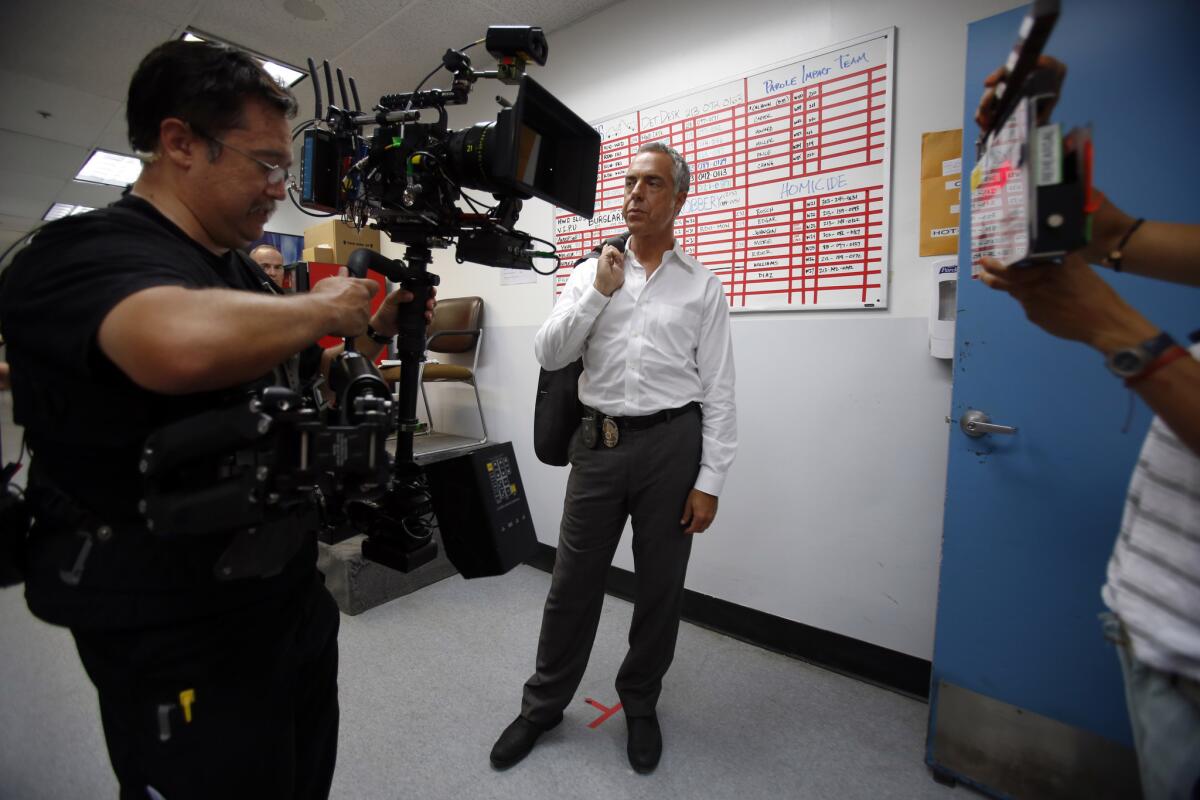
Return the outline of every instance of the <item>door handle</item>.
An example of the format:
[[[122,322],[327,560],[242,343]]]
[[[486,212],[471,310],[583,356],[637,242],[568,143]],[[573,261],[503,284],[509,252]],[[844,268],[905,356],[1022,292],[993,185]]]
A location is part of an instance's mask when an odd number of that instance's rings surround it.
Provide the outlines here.
[[[971,409],[963,414],[959,421],[961,430],[968,436],[974,438],[979,438],[989,433],[996,434],[1014,435],[1018,432],[1018,427],[1001,425],[992,423],[989,416],[983,411]]]

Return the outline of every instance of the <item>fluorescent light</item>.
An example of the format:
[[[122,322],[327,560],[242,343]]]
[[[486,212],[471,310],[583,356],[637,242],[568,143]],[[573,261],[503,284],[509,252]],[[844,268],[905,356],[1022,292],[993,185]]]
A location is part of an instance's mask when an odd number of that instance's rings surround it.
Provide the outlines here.
[[[135,157],[97,149],[92,154],[74,178],[78,181],[124,187],[135,182],[140,174],[143,165],[141,160]]]
[[[289,88],[305,77],[307,73],[291,66],[263,56],[239,45],[205,34],[201,34],[188,29],[181,38],[185,41],[208,41],[227,45],[248,53],[253,56],[274,79],[282,86]]]
[[[94,210],[93,208],[81,205],[74,205],[62,203],[54,203],[43,217],[43,220],[49,221]]]
[[[300,71],[284,65],[265,59],[259,59],[265,70],[279,83],[285,87],[290,87],[306,76],[306,73]]]

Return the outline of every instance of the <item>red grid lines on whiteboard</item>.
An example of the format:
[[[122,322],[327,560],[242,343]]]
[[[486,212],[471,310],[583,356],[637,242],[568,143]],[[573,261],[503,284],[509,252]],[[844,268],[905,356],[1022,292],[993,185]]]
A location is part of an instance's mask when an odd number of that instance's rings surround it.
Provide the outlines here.
[[[722,279],[731,308],[753,307],[758,299],[771,299],[793,305],[818,305],[821,293],[838,293],[866,304],[873,291],[881,288],[883,242],[881,196],[882,186],[872,186],[850,192],[832,193],[791,201],[757,204],[746,209],[691,215],[676,227],[676,236],[682,236],[685,251],[692,253]]]
[[[676,222],[675,234],[685,249],[721,278],[732,308],[835,307],[884,305],[886,288],[888,159],[890,116],[886,37],[852,49],[771,71],[768,76],[785,75],[790,68],[798,78],[752,77],[599,124],[602,135],[595,216],[589,221],[566,213],[556,216],[557,245],[563,264],[556,277],[556,294],[566,284],[572,263],[604,240],[625,231],[621,210],[626,167],[642,142],[663,141],[680,151],[693,170],[689,197]],[[835,69],[849,61],[855,68]]]

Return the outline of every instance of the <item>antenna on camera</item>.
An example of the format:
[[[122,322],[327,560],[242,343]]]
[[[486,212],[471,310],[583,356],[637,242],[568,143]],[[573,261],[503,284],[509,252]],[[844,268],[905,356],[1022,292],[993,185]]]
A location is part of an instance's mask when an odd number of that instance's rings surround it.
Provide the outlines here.
[[[312,58],[308,58],[307,61],[311,80],[315,96],[315,110],[314,119],[323,119],[321,90],[316,67]]]
[[[349,110],[350,107],[343,73],[340,67],[336,69],[336,71],[340,92],[341,103],[344,110]]]
[[[323,60],[323,66],[324,74],[330,106],[334,106],[335,98],[333,87],[332,78],[329,62],[327,60]]]

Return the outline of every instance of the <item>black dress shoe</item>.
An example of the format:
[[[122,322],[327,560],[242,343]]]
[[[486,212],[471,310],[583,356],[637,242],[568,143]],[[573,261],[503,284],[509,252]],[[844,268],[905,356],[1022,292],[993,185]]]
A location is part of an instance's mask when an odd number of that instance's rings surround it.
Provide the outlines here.
[[[550,725],[541,726],[519,716],[504,730],[492,748],[490,756],[491,763],[495,769],[506,769],[516,764],[529,754],[541,734],[557,726],[563,719],[561,712]]]
[[[656,715],[652,714],[644,717],[627,717],[628,735],[627,751],[630,764],[637,773],[644,774],[652,773],[659,762],[662,750],[661,732]]]

